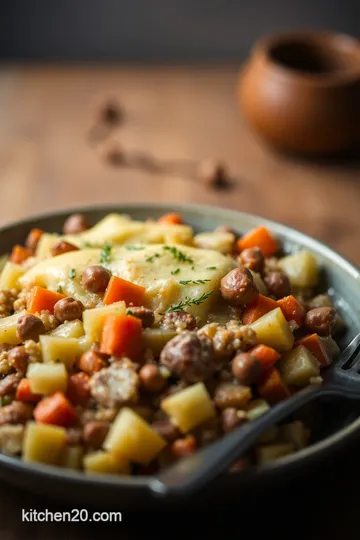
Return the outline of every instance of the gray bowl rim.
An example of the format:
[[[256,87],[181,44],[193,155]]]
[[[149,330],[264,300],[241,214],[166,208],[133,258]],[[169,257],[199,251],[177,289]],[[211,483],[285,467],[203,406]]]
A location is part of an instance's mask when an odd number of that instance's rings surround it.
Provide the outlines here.
[[[10,222],[0,227],[0,236],[10,230],[25,226],[39,220],[66,217],[73,213],[111,213],[116,212],[130,215],[137,211],[152,213],[163,213],[172,212],[197,214],[235,222],[242,219],[253,221],[255,225],[260,223],[270,228],[275,234],[279,234],[299,244],[304,243],[316,253],[323,254],[331,258],[334,264],[338,265],[360,285],[360,269],[346,258],[335,251],[325,244],[295,229],[272,220],[250,213],[230,209],[225,207],[186,203],[180,204],[171,202],[157,203],[128,203],[76,206],[27,216],[26,218]],[[70,484],[74,482],[82,484],[85,488],[90,486],[96,488],[96,485],[133,489],[140,488],[150,488],[154,476],[114,476],[98,474],[94,475],[86,475],[86,473],[49,465],[44,465],[23,461],[19,459],[0,454],[0,464],[16,473],[26,472],[32,476],[64,481]],[[320,458],[327,450],[349,441],[360,429],[360,416],[349,425],[339,430],[332,435],[297,452],[261,466],[252,468],[253,473],[258,474],[285,471],[290,467],[302,464],[311,459]],[[235,475],[240,479],[243,473]]]

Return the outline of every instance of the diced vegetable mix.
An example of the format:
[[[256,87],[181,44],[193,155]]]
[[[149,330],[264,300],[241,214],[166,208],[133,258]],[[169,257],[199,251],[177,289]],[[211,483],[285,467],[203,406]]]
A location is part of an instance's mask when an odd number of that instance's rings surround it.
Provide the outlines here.
[[[156,220],[137,222],[126,216],[111,214],[91,228],[82,216],[70,216],[64,225],[64,234],[32,229],[22,245],[15,245],[9,256],[3,256],[0,279],[0,451],[30,461],[81,470],[86,474],[134,475],[153,473],[266,413],[272,406],[320,378],[322,369],[332,363],[340,353],[335,334],[343,323],[327,294],[316,296],[319,270],[315,257],[307,250],[281,257],[280,243],[264,225],[240,235],[225,227],[196,234],[177,213],[169,213]],[[270,429],[255,445],[255,450],[245,462],[261,464],[295,452],[308,445],[309,431],[302,421],[296,420]]]

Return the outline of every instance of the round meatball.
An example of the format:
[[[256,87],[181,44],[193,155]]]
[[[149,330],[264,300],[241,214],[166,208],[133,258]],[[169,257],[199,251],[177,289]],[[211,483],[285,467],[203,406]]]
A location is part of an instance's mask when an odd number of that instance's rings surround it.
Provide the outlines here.
[[[54,309],[54,314],[57,320],[62,323],[66,321],[70,321],[78,319],[81,319],[83,310],[84,308],[81,302],[69,297],[60,300],[55,304]]]
[[[176,336],[167,343],[163,349],[160,356],[160,362],[164,365],[174,374],[188,382],[197,382],[205,380],[216,371],[216,364],[211,340],[205,336],[202,336],[193,331],[184,331]]]
[[[253,276],[247,268],[241,267],[232,270],[221,279],[221,293],[223,298],[232,306],[238,306],[252,303],[258,296],[259,292],[253,280]]]
[[[142,321],[142,327],[145,328],[150,327],[154,324],[155,320],[155,316],[153,311],[149,309],[142,306],[135,306],[127,309],[127,314],[134,316],[138,318]]]
[[[80,233],[90,228],[90,225],[84,215],[80,214],[73,214],[68,217],[64,223],[63,228],[63,234],[67,235]]]
[[[54,245],[51,249],[51,255],[53,256],[57,256],[65,253],[74,251],[78,250],[78,247],[70,243],[63,240],[62,240],[54,244]]]
[[[111,277],[111,273],[107,269],[102,266],[98,265],[87,266],[82,275],[82,283],[85,288],[90,292],[95,293],[101,293],[105,291],[109,282]]]
[[[243,352],[236,355],[232,361],[232,371],[234,376],[240,384],[247,386],[253,384],[257,382],[262,373],[262,364],[260,360],[255,356],[254,356],[249,353]]]
[[[191,314],[183,310],[179,310],[181,311],[167,312],[160,318],[159,325],[165,329],[186,330],[194,330],[196,327],[196,321],[195,317]]]
[[[94,374],[90,380],[90,388],[91,394],[96,401],[104,407],[109,408],[117,407],[124,404],[137,402],[138,394],[139,378],[131,362],[125,360],[113,362],[108,368],[104,368]]]
[[[242,265],[251,270],[258,273],[262,273],[264,269],[264,257],[261,249],[257,247],[252,247],[254,248],[250,248],[243,250],[239,256],[239,261]]]
[[[286,274],[280,271],[276,271],[272,272],[269,272],[267,276],[263,279],[267,287],[269,296],[272,296],[278,299],[285,297],[291,294],[291,285],[289,279]]]
[[[21,341],[31,340],[38,341],[40,335],[45,333],[46,329],[44,324],[40,318],[34,315],[30,314],[27,314],[20,316],[17,322],[17,333]]]
[[[333,328],[335,323],[336,317],[336,310],[331,307],[318,307],[320,308],[315,308],[307,312],[305,316],[305,324],[306,328],[312,332],[324,337],[328,336]]]

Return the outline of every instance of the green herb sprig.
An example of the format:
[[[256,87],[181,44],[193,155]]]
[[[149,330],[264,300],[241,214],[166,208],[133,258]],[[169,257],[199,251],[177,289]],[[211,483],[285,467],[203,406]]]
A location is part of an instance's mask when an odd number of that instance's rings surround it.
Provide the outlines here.
[[[112,245],[109,243],[105,243],[105,244],[102,250],[101,250],[99,262],[102,264],[108,264],[111,260]]]
[[[207,282],[212,281],[209,279],[201,279],[197,280],[181,280],[178,282],[182,285],[194,284],[195,285],[204,284]]]
[[[159,258],[160,256],[160,254],[159,253],[155,253],[155,254],[145,259],[146,262],[153,263],[155,259]]]
[[[193,264],[194,262],[193,260],[184,253],[176,248],[175,246],[164,246],[163,249],[171,253],[172,255],[177,261],[187,263]]]
[[[75,268],[71,268],[69,272],[69,276],[72,280],[73,279],[76,277],[76,272]]]
[[[218,268],[215,266],[209,266],[205,268],[208,270],[215,270]]]
[[[172,271],[171,270],[171,275],[176,275],[180,273],[180,268],[178,268],[176,269]]]
[[[178,303],[178,304],[172,306],[167,309],[166,312],[174,312],[183,310],[186,307],[194,305],[199,305],[205,301],[214,291],[215,290],[211,290],[210,292],[204,293],[200,296],[196,298],[187,298],[183,301]]]

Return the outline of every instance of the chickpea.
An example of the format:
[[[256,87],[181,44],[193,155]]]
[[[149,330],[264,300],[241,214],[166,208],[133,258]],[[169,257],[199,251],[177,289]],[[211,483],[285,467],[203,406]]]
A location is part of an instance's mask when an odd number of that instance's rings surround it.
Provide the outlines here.
[[[139,370],[139,375],[141,383],[145,389],[151,392],[158,392],[162,390],[166,384],[166,380],[161,374],[159,369],[156,365],[152,364],[146,364]]]
[[[83,310],[84,308],[81,302],[69,297],[60,300],[55,304],[54,309],[54,314],[56,318],[59,322],[72,321],[72,320],[81,319]]]
[[[73,214],[68,217],[64,223],[63,228],[63,233],[67,235],[68,234],[76,234],[84,231],[90,228],[90,226],[87,220],[84,215],[80,214]]]
[[[51,248],[51,252],[52,256],[57,256],[65,253],[75,251],[79,249],[74,245],[70,243],[63,240],[62,240],[57,243]]]
[[[245,305],[254,301],[259,296],[259,292],[253,280],[253,277],[250,271],[246,268],[235,268],[222,278],[221,283],[221,292],[222,296],[229,304],[233,306]]]
[[[259,359],[249,353],[243,352],[236,355],[232,361],[232,371],[234,376],[240,384],[248,386],[253,384],[257,382],[262,373],[262,364]]]
[[[106,289],[111,277],[111,273],[106,269],[102,266],[98,265],[92,265],[85,269],[82,275],[82,283],[85,288],[90,292],[95,293],[100,293],[105,292]]]
[[[41,319],[31,314],[25,314],[20,317],[17,322],[17,333],[21,341],[31,340],[38,341],[40,335],[45,333],[45,326]]]

